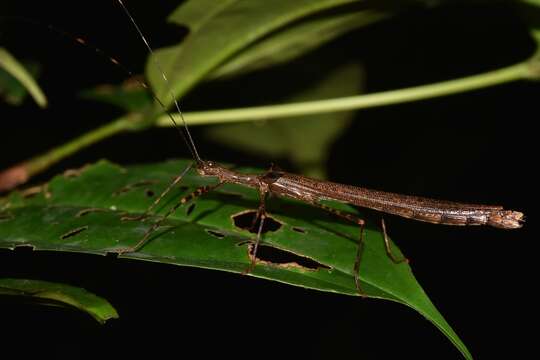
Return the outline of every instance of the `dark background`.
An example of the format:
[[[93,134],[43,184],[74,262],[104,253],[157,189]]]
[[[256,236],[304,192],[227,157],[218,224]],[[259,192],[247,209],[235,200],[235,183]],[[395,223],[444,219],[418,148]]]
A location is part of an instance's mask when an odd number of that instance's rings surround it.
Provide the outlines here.
[[[522,230],[506,231],[488,228],[452,228],[387,217],[388,229],[406,255],[420,284],[475,357],[483,360],[504,354],[525,355],[532,347],[535,309],[532,305],[536,264],[533,233],[537,227],[533,203],[536,193],[534,144],[538,83],[516,82],[479,91],[431,100],[361,111],[345,135],[334,143],[327,166],[331,180],[379,189],[463,201],[500,204],[525,213],[528,221]],[[437,329],[412,310],[394,303],[327,294],[233,274],[93,256],[0,250],[0,276],[44,279],[79,285],[110,300],[121,316],[102,327],[81,312],[35,306],[17,299],[0,298],[0,326],[3,342],[20,353],[41,352],[58,357],[137,355],[179,357],[192,351],[202,355],[230,355],[243,357],[304,355],[312,357],[417,358],[457,359],[461,355]],[[72,3],[11,1],[0,4],[1,15],[18,16],[1,18],[0,43],[18,57],[39,61],[44,69],[39,81],[49,98],[50,107],[42,112],[30,100],[17,109],[0,103],[0,168],[4,168],[62,143],[115,117],[121,112],[109,106],[79,99],[76,92],[96,84],[121,81],[126,75],[89,51],[45,29],[48,24],[86,38],[136,71],[141,72],[147,52],[115,2]],[[440,9],[418,10],[349,36],[295,63],[313,63],[321,52],[334,54],[336,58],[356,58],[365,65],[368,93],[450,79],[510,65],[528,57],[535,49],[524,24],[509,5],[457,5]],[[124,165],[189,156],[172,129],[158,129],[145,132],[120,135],[95,145],[64,161],[34,181],[44,181],[65,169],[106,158]],[[289,85],[275,80],[274,72],[269,80],[262,75],[220,85],[219,99],[200,105],[199,97],[212,89],[198,89],[182,102],[186,110],[248,103],[242,84],[261,84],[250,90],[255,98],[264,98],[264,92],[281,91]],[[157,4],[128,4],[155,48],[178,40],[184,32],[165,26],[163,18],[177,5],[173,0]],[[205,141],[200,128],[193,128],[194,136],[204,158],[266,167],[272,160],[293,171],[285,159],[268,159],[236,151]],[[44,25],[28,23],[29,18]]]

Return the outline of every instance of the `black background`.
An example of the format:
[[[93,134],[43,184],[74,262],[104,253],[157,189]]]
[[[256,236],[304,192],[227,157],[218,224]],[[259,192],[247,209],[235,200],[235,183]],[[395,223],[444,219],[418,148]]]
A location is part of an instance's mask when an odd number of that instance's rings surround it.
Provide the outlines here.
[[[532,347],[535,310],[533,306],[536,253],[533,249],[536,217],[532,209],[535,200],[536,134],[538,83],[518,82],[438,99],[361,111],[347,133],[334,144],[328,164],[331,180],[385,190],[471,202],[494,203],[525,212],[528,221],[522,230],[508,231],[486,228],[452,228],[387,217],[390,233],[408,257],[418,281],[476,358],[484,359],[505,354],[525,355]],[[20,353],[41,352],[59,357],[82,357],[115,355],[180,356],[192,353],[241,357],[306,355],[311,357],[410,358],[457,359],[461,355],[438,330],[411,309],[393,303],[322,293],[234,274],[93,256],[0,250],[0,276],[59,281],[81,286],[110,300],[121,316],[103,326],[77,311],[41,307],[10,298],[0,298],[2,342]],[[142,71],[146,50],[115,2],[63,3],[13,1],[1,4],[3,15],[23,17],[1,19],[0,43],[20,58],[33,58],[44,66],[40,82],[50,100],[50,107],[43,112],[29,101],[18,109],[0,103],[0,169],[60,144],[120,114],[115,108],[78,99],[77,91],[95,84],[122,80],[126,75],[88,50],[46,30],[48,24],[86,38],[136,71]],[[483,6],[471,4],[419,11],[370,27],[297,62],[296,66],[315,61],[322,52],[340,58],[356,58],[365,65],[368,93],[434,82],[504,67],[526,58],[535,50],[526,28],[511,7],[500,5]],[[61,162],[34,181],[40,182],[65,169],[105,158],[123,164],[157,161],[189,155],[172,129],[164,129],[115,136]],[[259,103],[265,92],[282,91],[289,85],[276,80],[276,69],[269,80],[262,75],[219,86],[218,100],[202,104],[198,97],[216,90],[199,88],[182,102],[186,110],[251,103],[243,85],[249,84],[254,103]],[[128,4],[155,48],[178,40],[184,32],[163,25],[163,18],[177,5],[173,0],[157,4]],[[205,141],[199,127],[193,133],[204,158],[266,167],[272,160],[287,168],[288,162],[239,153]],[[28,18],[45,25],[30,24]]]

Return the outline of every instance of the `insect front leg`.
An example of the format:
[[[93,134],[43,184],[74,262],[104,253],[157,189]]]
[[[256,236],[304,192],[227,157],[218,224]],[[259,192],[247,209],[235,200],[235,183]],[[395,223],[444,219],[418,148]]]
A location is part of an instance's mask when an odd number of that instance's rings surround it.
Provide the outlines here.
[[[142,215],[130,216],[126,216],[122,217],[122,220],[143,220],[147,218],[151,212],[159,203],[182,179],[185,175],[191,168],[193,165],[193,163],[190,163],[168,186],[156,199],[145,211]]]
[[[217,188],[223,184],[223,182],[220,182],[214,185],[203,186],[196,189],[196,190],[180,199],[177,204],[170,209],[168,211],[164,216],[157,221],[147,230],[142,238],[138,242],[138,243],[131,247],[123,248],[117,251],[120,254],[138,251],[149,242],[151,234],[160,227],[162,223],[182,205],[188,202]]]

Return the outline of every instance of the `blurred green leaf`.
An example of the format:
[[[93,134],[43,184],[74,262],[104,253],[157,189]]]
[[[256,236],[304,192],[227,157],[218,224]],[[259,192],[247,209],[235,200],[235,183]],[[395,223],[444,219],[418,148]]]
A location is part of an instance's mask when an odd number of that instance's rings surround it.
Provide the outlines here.
[[[272,34],[244,50],[238,55],[233,57],[210,74],[211,79],[228,77],[246,73],[285,63],[294,59],[350,31],[373,23],[388,17],[388,13],[372,10],[365,10],[348,13],[334,13],[312,17],[294,24]]]
[[[207,134],[214,140],[248,152],[254,152],[275,158],[288,158],[304,174],[317,178],[325,178],[324,171],[329,149],[333,142],[347,127],[355,112],[336,112],[334,113],[280,119],[269,122],[239,123],[213,126],[207,129]],[[299,94],[285,100],[287,102],[297,102],[345,96],[361,93],[362,83],[362,72],[359,64],[348,64],[335,69],[315,84],[311,84]]]
[[[47,106],[47,100],[44,94],[36,82],[33,77],[38,73],[38,64],[27,64],[28,69],[18,61],[5,49],[0,46],[0,93],[9,104],[16,105],[21,104],[27,92],[31,95],[36,103],[43,108]]]
[[[10,194],[0,204],[0,247],[13,249],[19,246],[31,246],[36,250],[65,251],[98,254],[104,254],[136,244],[150,226],[152,222],[128,221],[123,216],[142,213],[169,183],[190,162],[183,160],[123,168],[105,161],[57,176],[44,186]],[[302,287],[351,295],[358,295],[354,284],[353,267],[357,247],[358,227],[338,220],[322,211],[297,201],[282,199],[271,199],[268,204],[269,216],[279,223],[276,230],[263,234],[264,248],[285,252],[288,262],[277,262],[271,257],[261,259],[250,275]],[[152,237],[152,241],[138,252],[120,255],[125,258],[206,268],[239,273],[245,270],[250,262],[248,242],[253,239],[253,234],[238,227],[233,221],[250,209],[257,209],[259,195],[251,189],[228,183],[219,189],[197,199],[194,206],[182,206]],[[467,358],[472,358],[464,345],[432,304],[416,280],[407,264],[394,264],[386,255],[381,232],[368,226],[360,270],[363,290],[367,296],[399,302],[416,310],[440,329]],[[180,197],[203,185],[214,183],[215,179],[199,177],[192,169],[182,181],[182,185],[169,193],[158,206],[157,213],[162,213],[176,203]],[[351,207],[333,202],[329,204],[355,213]]]
[[[165,99],[165,104],[169,106],[172,102],[168,86],[175,98],[179,98],[219,65],[258,40],[287,25],[309,16],[355,2],[355,0],[322,0],[318,1],[308,0],[275,0],[271,2],[259,0],[231,0],[223,2],[205,0],[203,1],[189,1],[182,5],[168,18],[174,24],[191,26],[191,31],[181,44],[156,51],[155,58],[169,78],[170,86],[163,81],[161,73],[152,59],[148,62],[147,75],[159,98]],[[208,14],[199,18],[192,18],[197,14]]]
[[[521,2],[535,6],[540,7],[540,0],[520,0]]]
[[[0,278],[0,295],[17,296],[25,297],[42,304],[56,306],[69,306],[78,309],[87,313],[100,323],[104,323],[108,320],[114,318],[118,318],[118,314],[111,304],[104,299],[81,288],[68,285],[45,281],[21,279]]]

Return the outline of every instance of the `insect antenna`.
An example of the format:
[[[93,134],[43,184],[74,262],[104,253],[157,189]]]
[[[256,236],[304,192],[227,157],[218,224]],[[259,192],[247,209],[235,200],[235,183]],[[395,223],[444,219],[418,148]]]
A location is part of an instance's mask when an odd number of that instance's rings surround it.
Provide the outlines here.
[[[175,105],[177,111],[182,121],[182,128],[177,122],[172,115],[163,102],[145,81],[138,79],[132,71],[115,58],[109,55],[99,47],[91,43],[80,37],[77,37],[55,26],[49,24],[46,25],[48,29],[66,38],[92,50],[99,56],[109,61],[120,69],[129,76],[134,78],[134,81],[148,92],[152,99],[157,102],[167,115],[186,144],[194,160],[198,163],[202,162],[182,112],[179,104],[171,90],[170,83],[158,60],[154,58],[154,62],[161,74],[167,86],[168,92]],[[142,39],[146,47],[151,54],[155,53],[132,16],[121,0],[117,0],[139,34]]]
[[[160,63],[157,58],[153,56],[153,61],[161,75],[166,85],[166,89],[174,104],[182,122],[182,128],[179,127],[177,123],[167,109],[164,104],[152,90],[144,83],[144,87],[150,90],[154,99],[156,100],[167,114],[173,123],[176,129],[179,131],[191,152],[193,157],[198,164],[202,162],[184,117],[179,104],[171,89],[170,83]],[[122,0],[117,0],[125,13],[130,20],[140,37],[143,41],[151,56],[155,54],[148,41],[142,31],[125,5]]]

